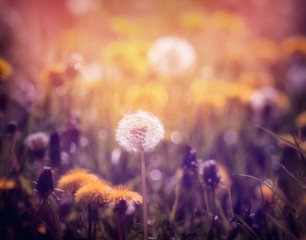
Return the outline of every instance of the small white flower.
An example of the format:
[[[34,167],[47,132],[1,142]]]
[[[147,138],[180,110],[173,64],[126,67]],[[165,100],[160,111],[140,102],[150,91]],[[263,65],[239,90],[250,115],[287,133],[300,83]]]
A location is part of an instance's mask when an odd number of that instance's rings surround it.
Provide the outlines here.
[[[27,147],[32,151],[37,151],[44,150],[46,149],[49,142],[49,136],[45,133],[41,132],[37,132],[37,133],[30,134],[25,140],[24,142]]]
[[[163,139],[164,135],[164,129],[162,124],[159,119],[152,114],[147,112],[141,111],[137,111],[137,112],[126,116],[119,121],[118,127],[116,133],[116,139],[119,143],[121,147],[123,147],[126,151],[130,152],[147,151],[153,150],[156,145]]]
[[[178,37],[172,36],[168,36],[160,38],[156,41],[149,51],[148,57],[150,62],[155,70],[167,76],[174,77],[182,75],[186,71],[190,69],[196,62],[196,53],[193,47],[189,42],[184,39]]]

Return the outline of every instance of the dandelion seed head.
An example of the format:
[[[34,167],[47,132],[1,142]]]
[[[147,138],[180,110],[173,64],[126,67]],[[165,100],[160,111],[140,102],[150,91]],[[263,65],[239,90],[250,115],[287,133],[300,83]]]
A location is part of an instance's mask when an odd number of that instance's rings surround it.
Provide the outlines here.
[[[119,122],[118,127],[116,133],[116,139],[122,148],[123,147],[128,152],[149,151],[153,150],[156,145],[163,139],[164,135],[164,129],[162,124],[159,119],[152,114],[147,112],[141,111],[137,111],[137,112],[126,116]]]
[[[112,190],[109,186],[102,182],[91,181],[87,181],[87,183],[78,189],[76,193],[75,194],[75,201],[79,203],[92,204],[99,205],[97,206],[102,206],[108,203],[109,202],[109,198]]]
[[[192,45],[186,40],[178,37],[172,36],[167,36],[161,38],[157,40],[151,48],[148,55],[149,60],[153,67],[159,72],[167,76],[177,76],[181,75],[195,64],[196,60],[196,54],[194,49]]]
[[[250,98],[250,103],[253,109],[258,110],[256,111],[261,111],[265,106],[273,104],[277,104],[277,103],[279,99],[279,95],[276,89],[275,89],[271,87],[264,87],[253,93],[253,94]]]
[[[46,133],[42,132],[38,132],[36,133],[30,134],[25,140],[25,144],[30,150],[34,151],[38,150],[42,150],[46,148],[49,142],[49,137]]]
[[[203,174],[203,179],[208,189],[216,190],[218,186],[219,186],[221,178],[219,170],[217,164],[215,160],[211,159],[212,160],[207,160],[201,163],[199,167],[199,172],[202,176]]]

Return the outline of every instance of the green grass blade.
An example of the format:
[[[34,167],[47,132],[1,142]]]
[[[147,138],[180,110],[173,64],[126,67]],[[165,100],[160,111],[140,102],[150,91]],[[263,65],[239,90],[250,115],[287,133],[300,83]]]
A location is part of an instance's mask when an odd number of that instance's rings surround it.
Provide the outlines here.
[[[289,141],[277,134],[273,132],[268,129],[264,128],[260,126],[257,126],[257,128],[258,128],[269,134],[269,135],[273,137],[277,140],[296,150],[303,154],[304,156],[306,155],[306,151],[301,148],[297,145]]]

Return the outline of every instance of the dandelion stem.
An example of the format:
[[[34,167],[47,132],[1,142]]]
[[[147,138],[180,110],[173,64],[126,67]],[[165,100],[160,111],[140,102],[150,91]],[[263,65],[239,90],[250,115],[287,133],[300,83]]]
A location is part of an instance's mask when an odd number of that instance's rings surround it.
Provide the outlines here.
[[[141,165],[142,183],[142,188],[143,206],[143,220],[144,236],[144,240],[147,240],[148,238],[147,218],[147,198],[146,181],[146,175],[145,164],[144,151],[141,151]]]
[[[233,219],[235,215],[234,212],[232,204],[231,194],[231,190],[229,188],[228,191],[229,202],[231,213]]]
[[[118,229],[118,234],[119,240],[123,240],[122,227],[122,219],[121,212],[118,212],[117,215]]]
[[[170,220],[171,223],[175,218],[175,216],[177,208],[179,198],[179,194],[180,188],[178,183],[175,188],[175,197],[174,204],[173,204],[169,220]]]
[[[92,215],[91,208],[91,204],[88,204],[88,240],[91,240],[91,235],[92,221]]]
[[[210,210],[208,202],[208,197],[207,192],[208,191],[204,190],[204,199],[206,210],[209,217],[210,215]]]
[[[212,209],[213,219],[215,217],[216,213],[216,204],[215,200],[216,202],[215,194],[215,190],[213,187],[212,192]]]

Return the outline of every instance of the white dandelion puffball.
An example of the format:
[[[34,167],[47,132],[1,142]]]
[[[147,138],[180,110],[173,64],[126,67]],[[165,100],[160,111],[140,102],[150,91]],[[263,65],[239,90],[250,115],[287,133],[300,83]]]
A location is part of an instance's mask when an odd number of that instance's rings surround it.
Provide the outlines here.
[[[254,92],[250,98],[250,103],[253,109],[259,111],[260,111],[266,106],[270,104],[277,104],[278,100],[279,100],[279,96],[278,91],[271,87],[264,87]]]
[[[123,147],[126,151],[131,152],[145,151],[149,151],[153,150],[156,145],[163,139],[164,135],[164,129],[162,124],[158,118],[152,114],[144,111],[138,111],[132,114],[127,115],[119,121],[118,127],[116,131],[116,139],[121,147]]]
[[[42,150],[46,148],[49,142],[49,137],[46,133],[42,132],[38,132],[28,135],[24,142],[27,147],[31,150],[33,151]]]
[[[149,61],[152,65],[155,70],[167,76],[174,77],[182,75],[186,71],[190,69],[196,62],[196,53],[192,45],[186,40],[178,37],[172,36],[167,36],[159,39],[155,42],[149,51],[148,56]]]

